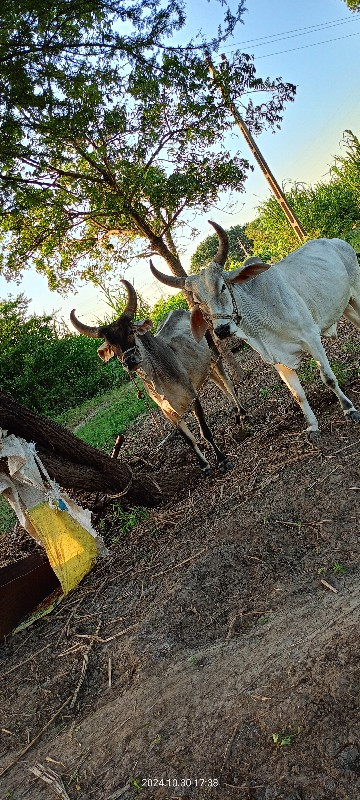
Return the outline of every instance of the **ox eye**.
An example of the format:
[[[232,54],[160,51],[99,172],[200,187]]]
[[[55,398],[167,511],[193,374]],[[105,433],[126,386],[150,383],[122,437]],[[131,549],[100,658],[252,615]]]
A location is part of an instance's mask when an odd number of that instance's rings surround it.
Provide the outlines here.
[[[224,284],[223,284],[221,289],[221,293],[223,293],[226,289],[226,285]]]

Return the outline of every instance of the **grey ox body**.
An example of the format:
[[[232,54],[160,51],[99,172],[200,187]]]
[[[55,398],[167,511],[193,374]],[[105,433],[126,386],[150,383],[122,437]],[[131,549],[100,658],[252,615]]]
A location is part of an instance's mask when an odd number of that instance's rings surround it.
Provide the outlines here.
[[[184,413],[191,410],[199,424],[202,435],[211,445],[215,453],[219,470],[224,471],[232,467],[231,463],[217,446],[205,418],[198,396],[198,391],[208,377],[218,386],[236,410],[236,419],[239,424],[246,412],[238,403],[233,386],[219,359],[214,357],[205,340],[197,343],[192,334],[190,324],[190,313],[181,309],[173,310],[168,316],[155,336],[150,331],[152,324],[151,320],[134,321],[137,305],[137,296],[133,287],[128,281],[122,280],[128,292],[127,306],[119,319],[108,325],[97,327],[85,325],[76,318],[74,310],[70,315],[72,323],[79,332],[93,338],[105,338],[105,342],[98,349],[99,356],[106,362],[115,355],[128,372],[136,372],[143,382],[148,393],[162,411],[165,417],[176,426],[188,444],[193,448],[204,474],[208,476],[211,472],[209,461],[199,447],[194,436],[183,419]]]
[[[322,380],[337,396],[345,416],[360,422],[360,414],[342,391],[332,370],[321,340],[321,336],[336,337],[336,325],[342,315],[360,329],[360,272],[355,250],[346,242],[339,239],[318,239],[310,241],[274,265],[265,264],[255,257],[249,258],[241,268],[227,273],[223,268],[228,250],[227,234],[218,224],[212,222],[219,239],[219,248],[213,263],[199,273],[184,279],[165,276],[151,265],[152,272],[160,280],[168,285],[185,288],[194,305],[191,318],[191,326],[195,338],[200,341],[208,327],[212,328],[217,338],[223,339],[234,334],[249,344],[268,363],[273,365],[302,409],[307,422],[307,431],[312,439],[318,435],[318,422],[308,402],[296,371],[305,352],[317,362]]]

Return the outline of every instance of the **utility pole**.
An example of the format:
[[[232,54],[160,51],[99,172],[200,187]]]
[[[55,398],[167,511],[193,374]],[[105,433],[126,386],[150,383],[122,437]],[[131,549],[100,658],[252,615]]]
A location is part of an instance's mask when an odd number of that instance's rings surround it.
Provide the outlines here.
[[[296,234],[302,244],[306,239],[306,234],[295,214],[290,207],[284,194],[252,136],[246,124],[237,110],[228,93],[225,89],[221,76],[215,69],[212,63],[209,52],[205,50],[205,55],[206,63],[215,86],[220,92],[224,100],[227,107],[230,111],[244,136],[272,191],[276,199]],[[228,62],[225,55],[220,56],[226,66]]]

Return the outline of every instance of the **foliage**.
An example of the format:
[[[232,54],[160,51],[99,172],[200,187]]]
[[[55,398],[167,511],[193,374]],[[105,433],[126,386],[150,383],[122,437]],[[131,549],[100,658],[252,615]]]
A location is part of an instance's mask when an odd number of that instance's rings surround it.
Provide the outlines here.
[[[352,11],[359,11],[360,9],[360,0],[344,0],[348,6]]]
[[[336,561],[337,562],[334,562],[332,570],[334,574],[338,576],[342,576],[346,574],[347,572],[347,568],[342,565],[341,563]]]
[[[278,747],[289,746],[293,744],[295,739],[301,732],[301,728],[299,726],[296,732],[285,731],[283,732],[276,732],[272,733],[272,740]]]
[[[182,308],[188,311],[188,305],[182,292],[177,293],[166,299],[162,298],[154,305],[150,314],[150,317],[153,322],[153,332],[155,333],[160,325],[165,319],[171,311],[178,308]]]
[[[320,182],[314,188],[296,185],[285,195],[307,234],[309,239],[320,237],[340,237],[355,245],[356,235],[360,235],[360,194],[356,183],[360,160],[351,164],[350,159],[344,159],[343,165],[333,169],[333,176],[329,183]],[[271,197],[259,207],[259,216],[246,227],[246,235],[254,240],[254,253],[267,261],[280,259],[299,247],[299,242],[275,198]]]
[[[354,202],[356,203],[360,218],[360,142],[358,137],[350,130],[345,130],[343,138],[344,142],[347,148],[345,155],[337,156],[332,171],[338,178],[342,184],[346,185],[353,194]]]
[[[110,362],[106,371],[96,353],[100,341],[70,334],[60,337],[52,317],[32,315],[27,318],[28,302],[22,294],[17,297],[0,302],[0,338],[1,342],[0,361],[0,380],[2,389],[9,392],[20,402],[43,414],[53,415],[118,384],[125,379],[125,374],[119,364]]]
[[[233,264],[237,266],[243,262],[250,254],[252,249],[252,242],[246,237],[244,226],[238,225],[234,225],[227,231],[229,242],[229,253],[226,268],[231,269]],[[215,234],[207,237],[200,244],[197,248],[191,259],[191,264],[190,273],[198,273],[210,263],[213,259],[218,247],[218,236]]]
[[[137,0],[89,0],[85,5],[79,0],[57,0],[53,3],[8,0],[3,6],[0,39],[1,130],[0,143],[2,213],[0,217],[1,256],[0,269],[9,280],[17,277],[30,264],[47,277],[50,288],[69,289],[79,277],[93,280],[118,263],[126,263],[130,253],[144,247],[161,255],[175,274],[183,274],[174,235],[181,226],[181,213],[188,208],[207,210],[222,190],[242,190],[248,163],[237,155],[231,156],[225,145],[224,134],[233,126],[233,118],[210,80],[201,47],[172,48],[167,45],[184,23],[183,2],[174,0]],[[236,52],[231,63],[220,71],[233,102],[243,103],[242,115],[255,134],[267,127],[278,128],[285,103],[294,97],[295,87],[280,80],[258,79],[251,56]],[[243,11],[243,0],[232,15],[224,0],[218,0],[224,7],[224,27],[207,47],[213,50],[232,32]],[[259,92],[267,94],[256,105],[250,97]]]

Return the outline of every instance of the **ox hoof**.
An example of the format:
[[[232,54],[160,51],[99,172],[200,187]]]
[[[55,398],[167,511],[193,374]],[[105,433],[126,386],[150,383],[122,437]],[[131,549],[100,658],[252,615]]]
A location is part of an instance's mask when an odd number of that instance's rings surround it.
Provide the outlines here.
[[[351,420],[359,422],[360,420],[360,412],[355,409],[351,409],[349,412],[348,416],[349,416]]]
[[[310,431],[307,431],[307,434],[309,442],[316,445],[319,444],[320,438],[321,438],[320,431],[318,430],[314,430]]]
[[[228,460],[221,462],[219,465],[219,471],[223,474],[228,471],[232,470],[234,468],[234,464],[229,460]]]
[[[212,476],[213,472],[213,470],[210,465],[207,467],[201,468],[201,471],[202,475],[204,478]]]
[[[236,424],[240,426],[244,426],[245,423],[249,423],[251,418],[251,416],[247,411],[243,410],[244,411],[238,412],[235,415],[235,420]]]

